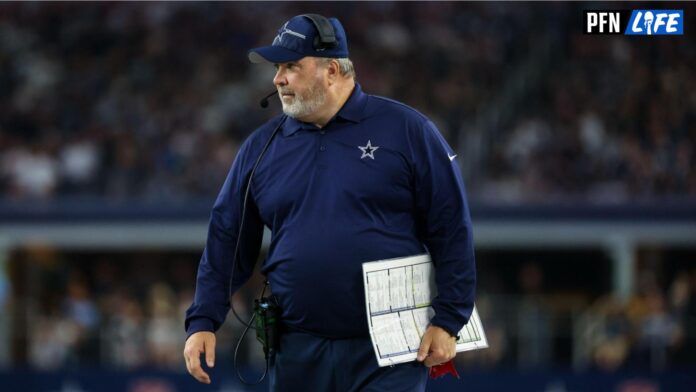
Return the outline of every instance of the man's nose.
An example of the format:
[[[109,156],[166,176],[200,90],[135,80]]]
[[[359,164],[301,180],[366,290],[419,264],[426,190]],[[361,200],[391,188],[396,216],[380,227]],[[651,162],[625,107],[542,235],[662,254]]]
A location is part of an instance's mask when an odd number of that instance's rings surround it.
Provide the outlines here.
[[[284,75],[282,68],[279,68],[277,71],[273,80],[274,85],[279,86],[283,86],[287,85],[287,80]]]

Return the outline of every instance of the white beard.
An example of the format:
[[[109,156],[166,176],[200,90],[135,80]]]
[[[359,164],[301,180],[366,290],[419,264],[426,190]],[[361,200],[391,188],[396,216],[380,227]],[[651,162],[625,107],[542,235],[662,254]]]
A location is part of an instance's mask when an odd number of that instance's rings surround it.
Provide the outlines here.
[[[322,87],[318,79],[305,93],[304,95],[295,94],[290,103],[288,103],[281,97],[281,101],[284,113],[289,116],[299,120],[314,113],[326,103],[326,92]]]

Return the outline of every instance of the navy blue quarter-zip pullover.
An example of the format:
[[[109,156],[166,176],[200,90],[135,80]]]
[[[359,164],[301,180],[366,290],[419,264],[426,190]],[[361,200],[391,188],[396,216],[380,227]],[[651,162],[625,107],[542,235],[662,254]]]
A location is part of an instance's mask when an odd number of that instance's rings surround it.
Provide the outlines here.
[[[246,183],[260,152],[283,116],[278,116],[257,129],[242,145],[214,205],[210,221],[207,243],[199,265],[194,302],[186,313],[186,334],[217,330],[223,322],[229,309],[229,290],[232,255],[237,240],[241,241],[231,288],[236,291],[251,275],[258,255],[264,224],[272,230],[269,252],[261,267],[281,305],[283,323],[289,328],[329,338],[368,337],[361,263],[369,261],[408,256],[429,252],[435,264],[438,295],[432,305],[436,315],[430,322],[454,334],[467,322],[473,309],[476,277],[471,222],[462,178],[453,152],[433,123],[415,110],[398,102],[364,93],[357,84],[350,98],[324,129],[288,117],[266,152],[253,177],[243,230],[240,236],[239,227]]]

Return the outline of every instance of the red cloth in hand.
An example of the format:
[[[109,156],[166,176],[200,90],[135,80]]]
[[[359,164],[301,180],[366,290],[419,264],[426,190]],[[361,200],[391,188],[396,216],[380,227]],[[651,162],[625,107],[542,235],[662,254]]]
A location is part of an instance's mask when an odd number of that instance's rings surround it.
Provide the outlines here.
[[[449,373],[453,375],[459,379],[460,377],[454,365],[453,360],[451,360],[445,363],[431,367],[429,373],[431,379],[436,379],[440,377],[444,376]]]

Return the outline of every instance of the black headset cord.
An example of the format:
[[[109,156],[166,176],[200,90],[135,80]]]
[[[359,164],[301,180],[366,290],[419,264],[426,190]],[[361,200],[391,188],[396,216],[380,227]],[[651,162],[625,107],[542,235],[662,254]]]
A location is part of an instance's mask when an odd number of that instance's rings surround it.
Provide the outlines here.
[[[238,351],[249,329],[252,328],[251,325],[247,325],[244,330],[239,339],[237,343],[234,351],[233,362],[236,373],[238,378],[243,384],[250,385],[256,385],[262,382],[266,375],[270,365],[270,357],[267,356],[265,359],[265,365],[264,370],[261,376],[254,382],[250,382],[244,379],[240,372],[239,368],[237,365]],[[260,297],[262,297],[265,293],[266,288],[268,285],[268,281],[265,281]],[[248,323],[251,324],[257,315],[255,311]]]
[[[245,326],[245,328],[235,347],[233,363],[238,377],[242,383],[249,385],[256,385],[263,381],[268,371],[270,358],[266,358],[264,371],[260,378],[256,382],[252,383],[247,382],[241,375],[237,366],[237,357],[238,351],[245,336],[249,329],[257,330],[252,324],[256,316],[255,311],[247,323],[239,316],[234,308],[232,297],[232,285],[235,271],[237,256],[239,250],[239,246],[243,232],[243,227],[245,222],[246,208],[253,176],[263,156],[267,150],[275,136],[287,119],[287,115],[283,115],[283,117],[272,133],[258,157],[250,173],[245,192],[243,203],[239,229],[232,262],[232,267],[230,277],[229,295],[230,307],[237,320]],[[261,294],[262,298],[264,294],[269,281],[265,281]]]
[[[245,326],[255,330],[256,328],[251,325],[251,320],[248,322],[244,322],[234,309],[232,298],[232,286],[238,253],[244,226],[248,199],[250,191],[251,183],[254,174],[263,156],[270,145],[274,137],[281,128],[288,116],[284,115],[281,121],[276,127],[258,157],[250,173],[245,192],[239,229],[232,262],[232,268],[230,276],[230,287],[229,291],[230,305],[232,311],[235,317]]]

